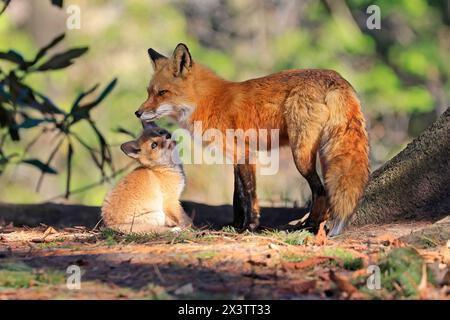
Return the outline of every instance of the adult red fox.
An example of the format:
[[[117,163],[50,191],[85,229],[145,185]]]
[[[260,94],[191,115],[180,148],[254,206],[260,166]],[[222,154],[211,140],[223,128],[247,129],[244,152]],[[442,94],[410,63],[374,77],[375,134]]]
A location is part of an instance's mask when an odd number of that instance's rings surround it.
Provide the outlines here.
[[[368,139],[359,101],[351,85],[335,71],[316,69],[289,70],[241,82],[233,82],[222,79],[206,67],[194,62],[186,45],[179,43],[169,59],[152,49],[147,50],[153,64],[154,74],[148,86],[148,98],[135,113],[142,121],[151,121],[166,116],[172,117],[184,127],[191,130],[195,121],[201,121],[203,130],[214,128],[223,132],[227,129],[279,129],[280,145],[290,145],[297,169],[308,182],[312,192],[312,208],[307,226],[316,227],[322,220],[328,220],[329,235],[340,234],[348,222],[363,192],[368,179]],[[253,230],[259,226],[259,208],[256,195],[255,164],[234,164],[235,186],[233,201],[234,213],[234,225],[239,228]],[[320,159],[324,181],[324,188],[315,168],[317,151]]]

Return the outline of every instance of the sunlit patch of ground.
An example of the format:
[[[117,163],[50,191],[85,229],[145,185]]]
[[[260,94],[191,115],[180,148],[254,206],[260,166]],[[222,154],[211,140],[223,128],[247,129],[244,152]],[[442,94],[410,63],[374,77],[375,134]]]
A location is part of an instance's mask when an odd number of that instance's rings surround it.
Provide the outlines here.
[[[176,234],[120,235],[110,230],[94,231],[79,227],[58,230],[45,226],[31,229],[6,226],[0,227],[0,299],[174,299],[181,298],[196,299],[224,298],[239,299],[372,299],[377,298],[390,299],[403,298],[446,299],[450,298],[449,250],[445,232],[439,229],[437,233],[420,231],[434,229],[429,223],[379,225],[369,226],[349,232],[331,240],[302,231],[292,232],[266,231],[254,234],[250,233],[239,234],[229,227],[220,231],[188,230]],[[81,271],[81,289],[71,289],[67,288],[67,266],[78,265]],[[369,265],[371,270],[380,270],[379,282],[374,281],[372,287],[367,285]],[[380,289],[374,288],[379,283]]]

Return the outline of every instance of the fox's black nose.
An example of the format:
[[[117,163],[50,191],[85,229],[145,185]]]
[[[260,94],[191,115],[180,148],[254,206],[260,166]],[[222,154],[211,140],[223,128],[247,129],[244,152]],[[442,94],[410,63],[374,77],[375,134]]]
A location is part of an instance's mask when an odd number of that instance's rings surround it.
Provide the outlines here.
[[[140,118],[142,114],[142,112],[138,110],[135,112],[136,117]]]

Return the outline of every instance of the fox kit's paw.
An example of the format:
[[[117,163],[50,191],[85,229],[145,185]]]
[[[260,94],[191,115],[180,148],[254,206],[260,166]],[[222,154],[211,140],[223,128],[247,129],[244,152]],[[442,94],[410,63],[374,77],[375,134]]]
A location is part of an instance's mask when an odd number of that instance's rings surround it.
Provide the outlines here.
[[[172,227],[174,228],[170,228],[169,231],[175,233],[180,233],[182,230],[182,228],[178,227]]]
[[[193,226],[193,222],[191,218],[188,216],[186,214],[180,224],[180,226],[184,228],[188,228]]]

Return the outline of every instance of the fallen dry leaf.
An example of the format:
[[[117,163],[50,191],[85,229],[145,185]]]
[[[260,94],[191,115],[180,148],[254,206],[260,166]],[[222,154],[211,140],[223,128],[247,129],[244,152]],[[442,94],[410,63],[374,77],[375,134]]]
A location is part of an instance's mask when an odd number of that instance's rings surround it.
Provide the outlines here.
[[[269,244],[269,248],[274,250],[276,251],[280,251],[280,247],[275,244],[271,243]]]
[[[427,283],[428,285],[427,278],[427,267],[425,263],[423,263],[422,268],[422,275],[421,280],[418,287],[419,292],[419,296],[421,299],[425,299],[427,298],[429,294],[428,295]]]
[[[339,290],[345,293],[348,297],[349,298],[360,298],[364,297],[358,290],[346,277],[339,275],[335,274],[333,270],[330,270],[329,273],[330,278],[336,285]]]
[[[366,277],[368,276],[368,272],[366,268],[362,268],[364,269],[357,270],[353,272],[351,276],[353,280],[354,279],[355,279],[359,277]]]
[[[52,227],[48,227],[44,232],[44,237],[48,236],[50,234],[54,234],[59,232],[55,230],[56,229]]]
[[[393,235],[389,233],[386,233],[376,238],[376,240],[386,246],[391,246],[395,248],[405,247],[408,245],[407,244]]]
[[[282,267],[286,270],[293,269],[305,269],[313,266],[318,265],[333,259],[333,257],[317,256],[319,257],[313,257],[302,261],[296,262],[286,262],[282,263]]]
[[[44,232],[43,236],[44,238],[51,234],[54,234],[59,233],[52,227],[48,227]]]
[[[319,229],[317,235],[315,236],[314,243],[316,245],[321,246],[325,245],[327,241],[327,237],[325,229],[325,225],[326,221],[324,221],[320,224]]]

